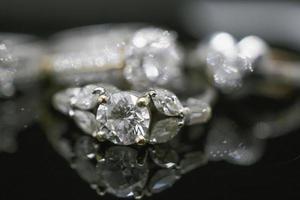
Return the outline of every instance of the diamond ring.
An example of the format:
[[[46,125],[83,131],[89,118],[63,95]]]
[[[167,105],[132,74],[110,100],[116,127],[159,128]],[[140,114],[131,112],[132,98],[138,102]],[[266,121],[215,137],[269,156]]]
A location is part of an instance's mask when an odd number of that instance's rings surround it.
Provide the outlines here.
[[[204,95],[193,98],[188,98],[185,102],[181,103],[175,94],[165,89],[155,88],[149,90],[145,92],[127,91],[121,91],[114,86],[102,84],[93,84],[78,88],[70,88],[56,94],[53,99],[53,103],[56,109],[72,117],[80,128],[85,132],[101,140],[108,140],[116,144],[124,145],[154,143],[163,143],[172,139],[178,132],[183,125],[201,124],[209,120],[211,113],[211,108],[209,104],[213,101],[215,94],[213,90],[207,90]]]
[[[203,70],[214,86],[215,86],[223,92],[228,93],[236,91],[243,86],[243,92],[249,88],[260,87],[261,81],[256,84],[245,80],[251,74],[255,74],[256,80],[268,80],[264,82],[270,82],[283,85],[289,85],[299,87],[300,83],[300,62],[295,61],[294,56],[289,52],[287,53],[281,50],[271,49],[265,41],[256,36],[248,36],[237,42],[233,35],[223,32],[213,34],[206,42],[201,42],[196,49],[190,54],[190,64],[195,68],[199,68],[199,66],[203,66]]]
[[[165,87],[170,87],[178,89],[182,84],[181,67],[183,60],[183,52],[176,40],[178,35],[174,32],[154,27],[146,27],[142,25],[134,24],[126,24],[124,25],[105,25],[80,28],[58,34],[52,41],[52,52],[49,56],[46,68],[56,81],[60,83],[66,83],[74,85],[81,85],[98,82],[104,82],[116,85],[124,85],[124,81],[135,89],[143,89],[155,86]]]
[[[33,37],[26,35],[12,34],[8,34],[2,33],[0,36],[0,97],[9,97],[13,95],[17,89],[23,89],[30,84],[34,82],[40,77],[41,71],[40,65],[42,56],[44,53],[44,49],[41,44],[37,42]]]

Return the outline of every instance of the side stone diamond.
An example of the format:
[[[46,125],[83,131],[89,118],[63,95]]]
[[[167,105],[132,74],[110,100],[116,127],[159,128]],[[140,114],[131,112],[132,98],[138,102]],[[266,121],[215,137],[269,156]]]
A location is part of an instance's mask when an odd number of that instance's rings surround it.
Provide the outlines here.
[[[111,92],[117,92],[118,90],[116,87],[103,84],[94,84],[92,85],[88,85],[80,89],[80,90],[77,95],[76,95],[72,98],[71,99],[71,105],[75,107],[84,110],[88,110],[93,108],[97,105],[99,96],[101,95],[105,95],[109,96]]]
[[[94,94],[93,91],[99,86],[95,85],[88,85],[80,89],[80,91],[77,95],[72,98],[71,99],[71,104],[75,107],[80,109],[87,110],[91,109],[96,106],[97,102],[98,95]]]
[[[73,117],[76,123],[82,130],[88,134],[92,135],[94,133],[98,131],[98,124],[99,124],[96,120],[96,119],[95,115],[87,111],[85,111],[75,110],[74,113]]]
[[[167,90],[158,88],[154,88],[150,93],[152,94],[150,94],[154,104],[158,111],[168,116],[179,116],[181,112],[183,109],[183,107],[179,100],[175,94]]]
[[[168,118],[159,121],[155,124],[151,132],[150,138],[150,142],[153,143],[164,143],[169,141],[175,137],[179,131],[183,122],[183,120],[178,118]]]
[[[64,91],[57,93],[53,98],[53,104],[55,108],[63,113],[68,115],[72,109],[71,102],[71,98],[79,94],[80,90],[80,88],[71,88]]]

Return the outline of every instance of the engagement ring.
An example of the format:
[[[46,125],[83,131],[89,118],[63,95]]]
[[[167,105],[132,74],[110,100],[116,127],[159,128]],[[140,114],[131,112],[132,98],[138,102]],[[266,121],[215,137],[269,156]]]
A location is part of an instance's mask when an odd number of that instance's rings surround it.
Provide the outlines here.
[[[53,99],[54,106],[63,113],[68,115],[73,118],[80,128],[85,132],[101,140],[108,140],[116,144],[126,145],[152,143],[163,143],[172,139],[178,132],[183,125],[201,124],[207,122],[211,115],[211,109],[210,104],[214,99],[215,94],[213,90],[207,90],[204,95],[193,98],[188,98],[185,102],[181,103],[175,94],[165,89],[155,88],[149,90],[145,92],[127,91],[121,91],[114,86],[102,84],[93,84],[78,88],[70,88],[56,94]]]

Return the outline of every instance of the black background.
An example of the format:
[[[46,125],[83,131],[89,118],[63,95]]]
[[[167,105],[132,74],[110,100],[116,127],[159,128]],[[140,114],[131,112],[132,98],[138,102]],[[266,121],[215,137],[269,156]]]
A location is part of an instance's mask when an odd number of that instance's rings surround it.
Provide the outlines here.
[[[151,199],[201,199],[205,200],[216,199],[240,200],[245,199],[300,199],[300,160],[299,131],[295,131],[295,133],[268,141],[266,152],[261,161],[252,166],[246,167],[233,165],[225,163],[212,163],[187,174],[170,189],[151,197]],[[33,33],[44,37],[56,31],[76,26],[112,22],[147,22],[170,27],[180,32],[181,39],[191,38],[185,31],[179,19],[178,11],[186,1],[174,0],[159,0],[145,1],[140,0],[124,1],[112,0],[108,1],[96,0],[54,0],[50,1],[34,0],[0,0],[0,31],[7,31]],[[0,200],[30,199],[35,200],[71,199],[78,200],[86,199],[90,200],[97,199],[117,199],[109,195],[100,197],[71,169],[66,161],[52,149],[45,136],[42,129],[37,122],[23,129],[18,138],[19,147],[16,154],[0,153]]]

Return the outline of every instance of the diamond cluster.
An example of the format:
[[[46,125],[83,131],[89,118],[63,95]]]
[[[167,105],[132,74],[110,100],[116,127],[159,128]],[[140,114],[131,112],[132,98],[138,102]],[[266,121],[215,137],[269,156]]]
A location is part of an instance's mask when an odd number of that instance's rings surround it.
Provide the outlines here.
[[[145,142],[156,143],[161,143],[169,141],[177,134],[184,122],[183,115],[184,108],[175,94],[165,89],[155,88],[145,93],[141,93],[130,91],[120,91],[116,88],[108,85],[98,84],[93,85],[88,85],[81,88],[72,88],[56,94],[53,99],[55,107],[63,113],[73,117],[78,126],[85,132],[101,140],[108,140],[116,144],[127,145],[136,144],[144,144]],[[152,123],[151,114],[151,107],[153,107],[167,118],[161,120],[153,123],[153,127],[149,125]]]
[[[182,53],[180,49],[176,43],[176,34],[168,31],[157,28],[144,28],[139,30],[135,33],[127,46],[125,50],[125,64],[124,75],[127,81],[131,83],[134,86],[138,86],[144,88],[155,85],[166,85],[166,83],[170,83],[175,80],[179,80],[181,72],[180,67],[182,63]]]
[[[207,69],[208,73],[212,78],[216,86],[226,91],[230,91],[241,86],[243,77],[248,73],[253,72],[253,64],[260,58],[267,54],[267,46],[260,38],[253,36],[249,36],[242,39],[241,41],[237,42],[230,34],[221,32],[213,35],[210,39],[206,45],[200,45],[197,51],[201,58],[207,65]]]

